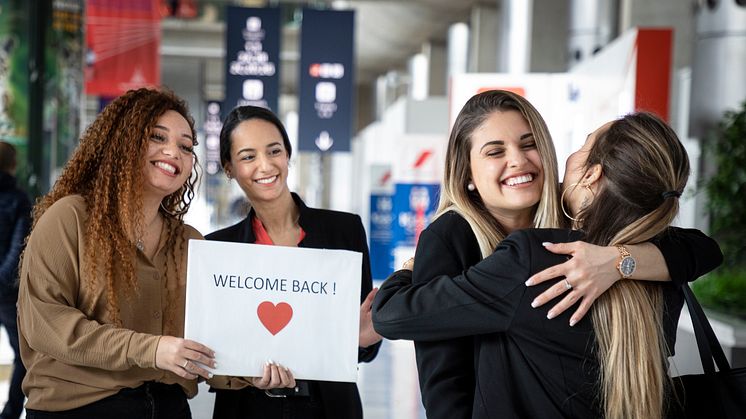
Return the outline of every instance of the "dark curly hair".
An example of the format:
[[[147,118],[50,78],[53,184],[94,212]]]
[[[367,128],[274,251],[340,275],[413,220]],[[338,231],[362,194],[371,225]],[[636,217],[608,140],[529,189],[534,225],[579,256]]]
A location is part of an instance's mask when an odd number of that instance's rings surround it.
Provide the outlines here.
[[[143,88],[132,90],[112,101],[83,133],[78,146],[50,192],[39,200],[33,211],[34,225],[51,205],[65,196],[79,194],[84,198],[89,216],[84,238],[86,245],[85,258],[88,262],[88,287],[106,290],[108,314],[112,323],[120,325],[119,304],[115,290],[122,290],[128,300],[138,289],[135,267],[136,249],[133,237],[139,237],[143,230],[142,187],[144,180],[142,166],[152,132],[159,117],[169,110],[177,111],[189,123],[192,138],[196,138],[193,120],[184,101],[169,91]],[[180,189],[162,200],[160,211],[164,218],[170,246],[165,269],[175,270],[177,279],[181,276],[179,269],[181,265],[176,259],[176,245],[183,253],[185,246],[183,216],[188,209],[198,180],[198,166],[195,155],[195,164],[189,178]],[[176,313],[167,313],[171,321]]]

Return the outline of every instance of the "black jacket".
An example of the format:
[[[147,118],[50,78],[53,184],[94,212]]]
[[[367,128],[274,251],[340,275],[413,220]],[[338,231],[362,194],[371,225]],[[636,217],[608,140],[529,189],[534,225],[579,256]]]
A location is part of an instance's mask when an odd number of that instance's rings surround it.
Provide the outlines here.
[[[298,247],[326,249],[352,250],[363,253],[363,260],[361,284],[361,303],[372,289],[372,284],[369,254],[366,235],[360,217],[354,214],[328,210],[309,208],[294,192],[292,196],[300,212],[299,223],[306,235]],[[362,407],[356,384],[335,382],[309,381],[313,391],[318,391],[322,400],[327,419],[339,418],[362,419]],[[251,220],[255,215],[253,208],[249,215],[239,223],[207,235],[205,239],[209,240],[248,243],[254,243],[256,238],[251,225]],[[380,342],[367,348],[359,348],[359,362],[370,362],[375,358],[380,347]],[[235,391],[233,390],[216,390],[217,393]]]
[[[474,396],[475,377],[474,338],[469,336],[439,341],[414,341],[421,394],[428,419],[470,419],[472,415],[472,407]],[[464,218],[454,212],[447,212],[434,220],[420,235],[417,245],[412,281],[416,284],[426,282],[441,275],[453,277],[462,273],[482,260],[480,248],[472,229]]]
[[[376,330],[387,338],[429,341],[471,335],[475,336],[475,355],[477,360],[476,381],[473,404],[473,418],[521,418],[525,417],[588,418],[602,416],[598,402],[597,363],[593,350],[595,340],[589,315],[571,328],[568,323],[574,309],[569,309],[553,320],[546,320],[546,313],[554,303],[535,309],[530,306],[532,300],[556,282],[552,281],[533,287],[525,287],[524,281],[535,273],[566,260],[565,256],[552,254],[542,247],[541,242],[569,242],[582,239],[581,232],[556,229],[530,229],[513,233],[501,243],[493,254],[457,277],[441,276],[419,284],[411,285],[411,272],[398,270],[385,282],[374,301],[373,316]],[[722,263],[722,255],[716,243],[699,232],[673,229],[667,233],[666,245],[660,245],[674,282],[662,284],[666,305],[664,328],[669,347],[673,348],[676,325],[684,300],[678,288],[680,282],[700,276]],[[688,251],[684,247],[699,254],[696,261],[686,259]],[[679,252],[669,252],[674,248],[679,248]]]
[[[18,293],[18,265],[25,238],[30,229],[31,205],[30,201],[26,194],[16,186],[15,177],[0,171],[0,302],[16,302]]]

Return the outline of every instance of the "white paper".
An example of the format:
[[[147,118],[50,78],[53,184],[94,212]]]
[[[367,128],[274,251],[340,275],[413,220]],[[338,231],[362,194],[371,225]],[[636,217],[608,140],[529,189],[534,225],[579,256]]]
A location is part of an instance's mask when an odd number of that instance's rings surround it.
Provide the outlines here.
[[[216,352],[217,368],[211,371],[217,375],[244,376],[261,376],[264,363],[270,359],[290,369],[296,379],[355,382],[357,378],[357,367],[362,253],[352,251],[302,248],[196,240],[190,240],[189,245],[186,300],[185,337],[207,345]]]

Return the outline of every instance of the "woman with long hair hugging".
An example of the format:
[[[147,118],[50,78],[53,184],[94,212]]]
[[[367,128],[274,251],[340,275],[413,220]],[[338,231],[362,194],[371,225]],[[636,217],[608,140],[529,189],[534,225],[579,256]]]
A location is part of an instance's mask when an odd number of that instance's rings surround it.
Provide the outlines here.
[[[214,352],[202,344],[183,339],[187,241],[203,237],[182,219],[190,204],[197,179],[194,124],[184,102],[169,92],[141,89],[129,92],[110,103],[82,135],[80,143],[50,192],[39,201],[33,210],[33,226],[22,261],[19,298],[20,348],[28,372],[22,386],[28,398],[26,418],[191,418],[187,398],[197,393],[197,377],[210,378],[209,368],[214,366]]]
[[[526,98],[508,91],[494,90],[482,92],[470,98],[457,116],[449,140],[439,204],[435,219],[419,236],[411,282],[421,284],[443,275],[457,276],[492,253],[499,243],[511,232],[527,228],[558,228],[564,224],[559,198],[559,185],[554,145],[543,118]],[[423,404],[429,419],[471,419],[475,392],[475,340],[471,335],[439,340],[416,340],[414,344]],[[549,312],[550,318],[558,315],[580,300],[569,322],[579,322],[594,300],[621,276],[617,266],[619,251],[615,246],[598,246],[580,241],[547,245],[548,249],[573,256],[567,262],[557,266],[536,276],[536,283],[565,274],[574,289]],[[658,242],[629,245],[625,248],[637,262],[637,268],[626,275],[631,279],[650,280],[669,280],[669,271],[695,263],[701,255],[718,246],[701,232],[678,229]],[[565,288],[554,288],[537,297],[536,304],[541,305]],[[683,263],[677,260],[667,265],[666,260],[682,252],[690,254]]]
[[[625,278],[634,269],[627,247],[648,241],[676,241],[676,231],[668,228],[679,210],[678,199],[688,180],[689,164],[686,152],[671,128],[652,114],[635,113],[609,123],[590,134],[582,148],[568,158],[563,185],[563,203],[573,222],[573,229],[529,229],[515,231],[502,240],[493,253],[460,275],[445,275],[414,285],[410,270],[397,271],[386,281],[373,302],[373,319],[376,330],[387,338],[431,341],[474,335],[476,379],[472,412],[474,418],[560,417],[659,418],[674,412],[666,362],[673,349],[677,321],[684,301],[679,285],[714,268],[723,260],[717,246],[703,246],[695,264],[683,250],[665,255],[669,278],[661,276],[659,281],[633,281]],[[540,295],[561,298],[563,292],[574,293],[577,284],[563,276],[529,287],[526,280],[547,268],[568,262],[565,256],[548,252],[549,243],[568,243],[580,240],[599,246],[620,246],[619,275],[590,308],[591,315],[571,323],[576,313],[563,312],[555,317],[543,308],[534,308]],[[578,308],[582,295],[574,294],[572,307]]]

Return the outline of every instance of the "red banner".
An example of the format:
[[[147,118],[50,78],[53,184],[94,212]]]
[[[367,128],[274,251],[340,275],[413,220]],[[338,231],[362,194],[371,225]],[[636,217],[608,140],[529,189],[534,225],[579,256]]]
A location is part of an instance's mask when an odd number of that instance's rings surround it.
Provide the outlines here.
[[[159,48],[161,36],[160,29],[160,2],[156,0],[88,0],[86,10],[86,58],[85,87],[87,95],[118,96],[130,89],[146,86],[155,86],[160,84],[160,65]]]

